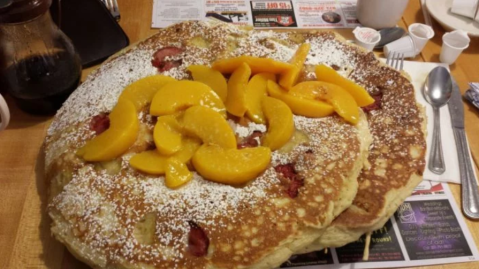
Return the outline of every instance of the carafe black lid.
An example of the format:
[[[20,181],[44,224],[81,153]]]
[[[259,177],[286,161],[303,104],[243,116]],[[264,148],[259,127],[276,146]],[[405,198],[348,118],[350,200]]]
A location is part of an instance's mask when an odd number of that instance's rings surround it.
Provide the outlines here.
[[[0,23],[19,23],[28,21],[33,19],[45,13],[49,8],[51,4],[51,0],[0,0]]]

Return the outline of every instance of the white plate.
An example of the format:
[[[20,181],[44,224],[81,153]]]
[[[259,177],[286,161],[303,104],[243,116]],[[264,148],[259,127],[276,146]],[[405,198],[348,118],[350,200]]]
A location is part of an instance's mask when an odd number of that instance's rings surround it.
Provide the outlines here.
[[[479,36],[479,23],[469,18],[451,13],[451,9],[453,0],[426,0],[426,5],[429,12],[433,18],[437,21],[448,31],[460,29],[466,31],[471,36]]]

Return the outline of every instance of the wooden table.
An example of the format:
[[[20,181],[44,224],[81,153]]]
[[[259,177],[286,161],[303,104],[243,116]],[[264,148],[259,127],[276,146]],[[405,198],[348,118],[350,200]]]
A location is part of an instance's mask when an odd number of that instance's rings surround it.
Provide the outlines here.
[[[45,212],[45,199],[46,193],[43,174],[43,153],[41,147],[47,128],[51,121],[51,117],[37,117],[28,115],[21,111],[13,104],[12,100],[7,98],[11,111],[12,117],[11,122],[7,130],[0,133],[0,268],[86,268],[86,266],[75,260],[62,245],[52,238],[49,231],[50,221]],[[153,34],[157,31],[150,28],[152,9],[152,0],[138,0],[134,1],[118,0],[122,18],[120,23],[132,44]],[[479,81],[479,69],[476,65],[479,61],[479,38],[472,38],[470,46],[450,68],[462,91],[468,88],[467,82]],[[465,107],[466,115],[466,129],[476,166],[479,164],[479,112],[474,107],[467,103]],[[444,31],[438,24],[434,24],[435,36],[427,45],[421,55],[416,57],[415,61],[439,62],[439,55],[441,47],[441,37]],[[424,21],[419,0],[411,0],[400,24],[404,29],[411,23]],[[474,237],[475,242],[479,245],[479,222],[466,220],[468,226]],[[474,263],[426,267],[429,268],[462,268],[466,266],[470,268],[479,268],[479,262]],[[458,203],[460,196],[460,187],[456,185],[451,185],[452,190]],[[337,31],[350,40],[352,36],[350,29]],[[83,79],[88,75],[93,68],[89,68],[83,71]]]

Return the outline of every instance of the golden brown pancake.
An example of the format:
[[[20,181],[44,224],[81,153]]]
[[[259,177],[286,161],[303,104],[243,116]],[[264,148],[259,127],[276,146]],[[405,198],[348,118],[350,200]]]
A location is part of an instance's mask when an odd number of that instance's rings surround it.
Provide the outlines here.
[[[290,142],[280,150],[273,152],[271,164],[265,172],[245,186],[237,187],[207,181],[195,173],[192,181],[177,190],[166,188],[163,177],[144,174],[131,167],[128,162],[131,156],[151,147],[154,118],[148,114],[148,106],[140,114],[140,133],[134,145],[119,158],[108,162],[87,162],[75,155],[75,151],[96,135],[91,126],[94,116],[108,114],[116,103],[120,94],[127,85],[139,79],[160,72],[151,63],[154,54],[161,48],[170,47],[182,48],[182,53],[166,58],[174,67],[160,73],[179,79],[190,79],[185,67],[194,64],[211,64],[214,60],[244,55],[267,57],[288,62],[300,43],[306,40],[314,47],[322,43],[326,46],[335,40],[335,35],[331,33],[293,35],[284,33],[258,32],[216,22],[184,22],[162,30],[157,34],[106,62],[77,89],[58,112],[48,132],[45,144],[46,170],[50,191],[48,212],[52,219],[52,234],[79,259],[96,268],[274,268],[319,238],[334,218],[350,205],[357,192],[357,178],[363,166],[371,139],[364,114],[357,125],[350,125],[337,115],[316,119],[294,116],[296,131]],[[189,236],[200,228],[209,241],[208,252],[203,256],[193,255]],[[283,167],[305,182],[295,197],[288,194],[291,182],[282,171]],[[308,62],[329,59],[331,51],[312,49]],[[239,136],[241,127],[231,124]],[[248,130],[254,130],[255,126],[250,124]]]
[[[366,114],[373,139],[370,149],[368,160],[369,165],[364,168],[359,177],[359,189],[351,207],[337,217],[327,229],[323,236],[305,249],[301,253],[322,249],[328,247],[339,247],[356,240],[362,235],[381,228],[413,190],[421,182],[425,164],[426,143],[425,138],[425,115],[423,109],[416,101],[413,86],[405,75],[379,62],[372,53],[361,52],[355,55],[353,60],[344,65],[337,64],[336,68],[346,70],[344,75],[366,88],[370,94],[380,100],[380,105]],[[341,55],[353,51],[340,40],[334,40],[337,44],[337,48]]]

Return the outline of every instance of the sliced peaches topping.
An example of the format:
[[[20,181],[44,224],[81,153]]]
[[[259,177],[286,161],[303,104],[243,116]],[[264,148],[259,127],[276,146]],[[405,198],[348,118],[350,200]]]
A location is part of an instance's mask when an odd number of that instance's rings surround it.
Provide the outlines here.
[[[347,121],[353,124],[357,123],[359,119],[359,109],[355,100],[349,92],[338,86],[330,83],[315,81],[305,81],[307,82],[302,82],[294,86],[290,91],[291,94],[298,97],[302,97],[313,100],[324,100],[333,106],[335,112]]]
[[[140,171],[151,174],[156,175],[161,175],[165,173],[166,169],[166,164],[168,157],[160,154],[157,150],[150,150],[139,153],[135,155],[130,158],[129,163],[132,167]]]
[[[318,65],[315,69],[315,75],[316,73],[317,80],[331,83],[337,85],[341,87],[347,91],[352,95],[356,102],[360,107],[366,106],[374,103],[374,100],[364,88],[352,81],[348,79],[343,77],[333,69],[325,65]]]
[[[228,82],[228,92],[225,104],[227,111],[231,114],[239,117],[243,117],[247,109],[246,104],[245,93],[249,78],[251,74],[251,70],[246,63],[242,63],[233,73],[230,78]]]
[[[182,146],[181,150],[170,156],[184,163],[188,163],[196,151],[201,145],[201,141],[197,139],[189,137],[184,137],[182,141]]]
[[[120,99],[109,115],[110,121],[110,127],[102,133],[86,143],[83,147],[78,150],[76,154],[87,161],[106,161],[114,159],[124,153],[136,140],[139,128],[139,122],[135,105],[131,102],[125,99]]]
[[[120,95],[119,99],[126,99],[132,102],[135,106],[138,111],[145,106],[151,102],[154,96],[158,90],[168,83],[176,81],[174,78],[166,76],[160,75],[155,75],[153,76],[146,77],[132,83],[126,87]]]
[[[254,75],[248,83],[246,89],[245,93],[246,109],[247,107],[246,114],[250,120],[256,123],[261,124],[265,123],[265,119],[261,105],[261,101],[267,94],[267,81],[271,80],[275,81],[276,79],[275,75],[271,73],[261,73]]]
[[[154,129],[153,136],[156,147],[160,154],[167,155],[171,155],[180,150],[182,146],[182,136],[180,131],[180,127],[175,115],[159,116]]]
[[[181,123],[186,133],[200,139],[207,145],[214,144],[224,148],[236,148],[236,138],[233,130],[225,119],[217,112],[210,108],[201,106],[194,106],[187,109],[184,114]]]
[[[295,85],[298,80],[299,75],[303,66],[310,49],[311,45],[308,43],[304,43],[299,46],[295,54],[290,61],[290,62],[294,67],[281,75],[279,81],[279,85],[288,90]]]
[[[210,87],[203,83],[195,81],[182,80],[173,82],[167,84],[158,91],[153,98],[150,108],[150,114],[156,116],[169,115],[195,105],[199,105],[209,107],[220,113],[225,117],[226,116],[224,104],[215,92]]]
[[[165,181],[165,185],[170,188],[176,188],[180,187],[188,182],[192,179],[193,175],[189,170],[185,163],[182,162],[175,158],[169,158],[166,162]]]
[[[321,101],[312,100],[304,98],[297,97],[291,94],[284,90],[276,83],[270,80],[267,83],[268,94],[272,97],[276,98],[282,101],[288,105],[294,114],[303,116],[316,118],[319,117],[324,117],[332,114],[334,111],[333,107],[329,104]]]
[[[192,159],[192,162],[197,172],[205,178],[216,182],[235,185],[242,184],[254,179],[268,167],[271,157],[271,150],[266,147],[260,147],[239,149],[233,148],[227,149],[214,145],[202,145],[194,155]]]
[[[200,65],[190,65],[187,69],[192,75],[194,80],[201,82],[209,86],[220,98],[224,102],[226,101],[227,91],[227,84],[226,80],[222,74],[218,71],[210,68],[211,67]]]
[[[170,156],[161,155],[157,150],[144,151],[133,156],[129,161],[131,166],[140,171],[147,173],[156,175],[160,175],[165,174],[167,167],[167,159],[173,158],[177,160],[182,163],[188,163],[196,151],[200,146],[201,142],[196,139],[185,137],[183,141],[181,150]]]
[[[234,72],[241,64],[246,63],[251,69],[252,73],[256,74],[257,73],[267,72],[269,73],[280,74],[288,71],[294,67],[291,64],[277,61],[269,58],[262,58],[250,56],[240,56],[240,57],[218,60],[212,64],[212,68],[224,74],[230,74]]]
[[[294,127],[293,114],[290,108],[281,100],[270,97],[264,97],[262,101],[262,106],[265,116],[267,120],[268,129],[266,134],[263,140],[263,145],[270,148],[271,150],[275,150],[280,148],[289,141],[292,136],[295,129]]]

